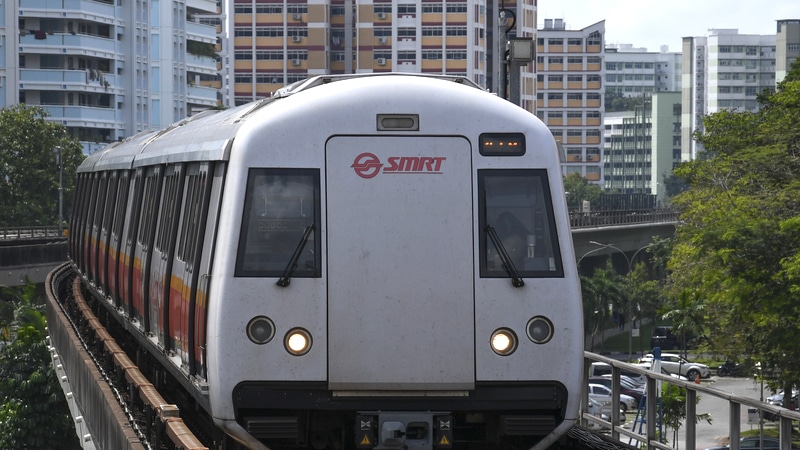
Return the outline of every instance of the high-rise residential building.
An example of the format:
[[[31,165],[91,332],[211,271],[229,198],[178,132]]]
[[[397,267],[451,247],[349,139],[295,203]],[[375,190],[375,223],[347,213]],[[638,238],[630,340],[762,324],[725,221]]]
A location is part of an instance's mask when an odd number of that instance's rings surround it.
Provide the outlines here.
[[[564,174],[577,173],[592,182],[603,185],[603,124],[604,102],[604,48],[605,20],[581,29],[569,31],[562,19],[545,19],[543,28],[539,30],[537,41],[537,95],[536,114],[548,127],[557,140],[561,142],[566,154],[566,161],[563,167]]]
[[[636,48],[629,44],[610,45],[605,47],[605,85],[606,89],[628,97],[659,92],[680,92],[681,68],[681,53],[669,52],[664,48],[659,52],[648,52],[646,48]]]
[[[232,0],[231,43],[227,51],[232,60],[232,72],[234,103],[240,104],[268,96],[281,86],[304,79],[309,75],[384,72],[410,72],[466,76],[475,82],[496,92],[499,83],[500,47],[510,37],[533,37],[536,30],[536,1],[505,2],[501,9],[496,2],[477,1],[359,0],[304,1],[288,3],[282,0]],[[522,74],[522,99],[533,106],[534,87],[532,66]],[[503,12],[502,22],[497,18]]]
[[[800,19],[792,20],[777,20],[776,48],[776,83],[783,80],[791,67],[792,63],[798,58],[800,58]]]
[[[89,153],[110,141],[118,140],[141,131],[164,127],[197,111],[218,105],[217,90],[213,85],[203,86],[218,73],[216,57],[217,27],[202,23],[199,17],[220,12],[218,4],[208,0],[166,1],[162,0],[121,2],[109,0],[76,0],[58,5],[57,10],[48,0],[22,0],[3,3],[3,57],[0,61],[0,107],[22,103],[42,106],[49,115],[49,119],[64,124],[69,134],[84,143],[84,150]]]
[[[736,29],[714,29],[706,37],[683,37],[682,118],[682,160],[693,160],[700,150],[699,145],[692,137],[693,133],[703,129],[702,120],[704,116],[723,110],[757,111],[758,107],[756,96],[765,89],[774,89],[776,81],[776,35],[740,35]]]

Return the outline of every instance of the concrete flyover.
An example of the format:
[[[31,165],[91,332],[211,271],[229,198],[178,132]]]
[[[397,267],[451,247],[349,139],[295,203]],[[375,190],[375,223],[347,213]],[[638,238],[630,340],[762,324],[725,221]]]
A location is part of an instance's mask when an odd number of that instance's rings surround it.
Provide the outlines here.
[[[588,213],[571,213],[570,217],[576,262],[585,259],[584,266],[588,267],[604,261],[606,256],[624,252],[627,258],[653,242],[654,237],[673,237],[677,220],[677,212],[669,209],[647,209],[645,210],[621,210],[599,211]],[[38,284],[43,284],[48,273],[67,260],[68,252],[66,238],[63,231],[54,226],[47,227],[0,228],[0,285],[11,286],[25,285],[26,280]]]

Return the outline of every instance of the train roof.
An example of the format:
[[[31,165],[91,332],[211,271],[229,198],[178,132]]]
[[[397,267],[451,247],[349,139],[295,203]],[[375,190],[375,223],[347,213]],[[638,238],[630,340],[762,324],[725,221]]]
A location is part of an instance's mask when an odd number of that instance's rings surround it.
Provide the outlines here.
[[[149,165],[204,160],[227,160],[234,139],[241,126],[258,112],[280,100],[316,87],[339,81],[357,78],[366,78],[407,76],[445,80],[479,89],[481,87],[464,77],[423,74],[378,73],[374,74],[324,75],[312,77],[286,86],[273,93],[272,97],[224,110],[207,110],[175,123],[161,130],[141,132],[120,142],[114,142],[86,158],[78,168],[78,172],[87,172],[109,170],[124,170]]]

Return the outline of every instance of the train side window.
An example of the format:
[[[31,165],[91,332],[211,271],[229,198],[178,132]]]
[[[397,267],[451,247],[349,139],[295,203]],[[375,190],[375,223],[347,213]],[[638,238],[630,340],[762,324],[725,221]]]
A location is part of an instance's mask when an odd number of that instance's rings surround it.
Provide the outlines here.
[[[545,169],[511,169],[507,170],[478,170],[479,193],[480,259],[480,276],[485,278],[510,277],[510,272],[504,263],[503,252],[507,254],[517,273],[522,277],[563,277],[563,268],[557,236],[547,173]],[[495,244],[490,234],[495,234],[499,245]]]
[[[249,169],[235,273],[236,277],[282,277],[295,253],[299,252],[292,278],[321,277],[320,243],[318,238],[320,227],[320,175],[318,169]]]

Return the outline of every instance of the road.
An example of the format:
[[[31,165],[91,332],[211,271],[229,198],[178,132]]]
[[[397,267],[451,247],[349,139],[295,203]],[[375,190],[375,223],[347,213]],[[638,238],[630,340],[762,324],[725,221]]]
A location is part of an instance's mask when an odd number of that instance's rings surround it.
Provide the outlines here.
[[[712,396],[699,394],[700,399],[696,409],[698,414],[709,413],[713,422],[709,424],[703,420],[696,425],[696,444],[698,450],[728,444],[729,428],[729,405],[727,401]],[[751,378],[716,377],[712,376],[710,380],[702,382],[713,388],[736,395],[756,399],[761,399],[761,386]],[[741,432],[758,428],[757,420],[751,422],[747,407],[742,406],[741,410],[740,427]],[[673,448],[684,449],[685,436],[683,428],[678,433],[677,445],[673,445]],[[627,415],[628,422],[624,427],[629,428],[634,425],[635,411]],[[676,444],[672,430],[664,430],[669,443]],[[765,388],[763,398],[771,395],[769,389]],[[767,423],[766,427],[771,427],[775,424]]]

